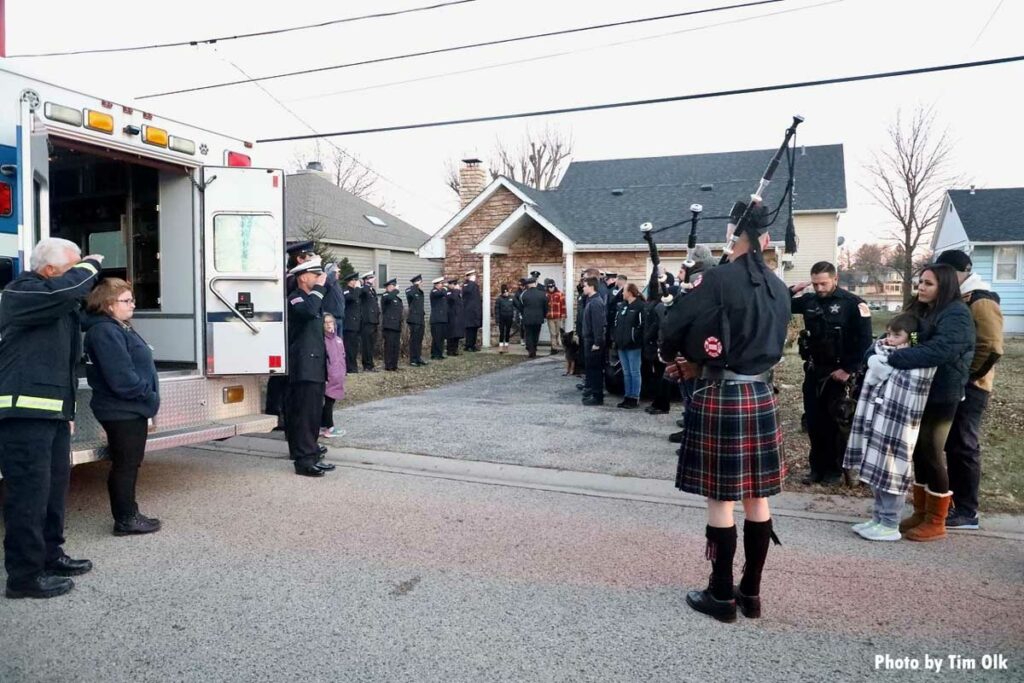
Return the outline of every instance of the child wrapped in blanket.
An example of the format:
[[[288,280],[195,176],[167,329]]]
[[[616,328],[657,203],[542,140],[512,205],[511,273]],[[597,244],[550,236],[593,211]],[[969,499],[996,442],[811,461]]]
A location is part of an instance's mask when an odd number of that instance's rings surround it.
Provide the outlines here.
[[[923,322],[914,314],[903,313],[894,317],[888,324],[885,337],[877,341],[869,352],[867,369],[852,424],[843,466],[851,470],[873,490],[875,502],[872,520],[852,526],[853,530],[863,538],[875,541],[900,541],[899,522],[907,492],[913,480],[911,468],[912,456],[918,437],[922,416],[936,368],[923,368],[907,370],[895,369],[886,362],[890,352],[915,344]]]

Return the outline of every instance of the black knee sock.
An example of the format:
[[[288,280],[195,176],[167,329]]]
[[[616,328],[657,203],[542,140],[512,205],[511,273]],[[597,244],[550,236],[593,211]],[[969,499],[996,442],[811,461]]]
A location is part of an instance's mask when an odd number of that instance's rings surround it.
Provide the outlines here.
[[[744,521],[744,540],[745,562],[739,590],[746,596],[759,596],[761,577],[771,541],[779,542],[773,531],[771,519],[763,522],[756,522],[749,520]]]
[[[708,526],[706,528],[706,556],[712,563],[712,573],[708,588],[714,598],[721,600],[730,600],[733,596],[733,563],[737,542],[737,535],[736,526],[725,528]]]

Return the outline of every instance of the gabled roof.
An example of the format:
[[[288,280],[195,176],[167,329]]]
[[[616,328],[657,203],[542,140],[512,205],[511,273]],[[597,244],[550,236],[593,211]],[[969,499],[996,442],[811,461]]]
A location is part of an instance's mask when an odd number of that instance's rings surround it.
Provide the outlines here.
[[[333,242],[356,245],[414,251],[428,239],[428,235],[399,218],[337,186],[331,181],[315,172],[300,172],[287,176],[285,184],[285,209],[287,230],[289,239],[301,239],[303,226],[318,224],[325,230],[325,238]],[[366,217],[374,217],[387,225],[381,226],[376,224]]]
[[[969,240],[974,243],[999,242],[1024,242],[1024,188],[1003,188],[999,189],[949,190],[948,195],[958,215]]]

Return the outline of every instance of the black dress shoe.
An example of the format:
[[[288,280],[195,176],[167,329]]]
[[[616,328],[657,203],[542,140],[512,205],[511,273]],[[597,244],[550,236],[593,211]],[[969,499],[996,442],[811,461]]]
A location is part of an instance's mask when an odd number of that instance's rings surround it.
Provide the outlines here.
[[[333,464],[325,462],[317,462],[315,467],[325,472],[334,471],[337,467]]]
[[[840,473],[830,473],[822,476],[821,481],[822,485],[837,485],[843,483],[843,475]]]
[[[318,445],[318,452],[320,460],[327,453],[328,449],[327,447],[322,445]]]
[[[584,383],[577,383],[576,385],[576,389],[580,391],[581,391],[585,390],[586,386]]]
[[[324,477],[325,471],[316,465],[295,466],[295,472],[297,475],[311,477]]]
[[[683,435],[684,435],[684,431],[680,431],[672,434],[667,439],[672,443],[681,443]]]
[[[75,560],[63,554],[60,558],[45,565],[45,570],[48,574],[57,576],[66,577],[81,575],[86,573],[92,570],[93,566],[92,562],[88,560]]]
[[[685,428],[685,420],[682,418],[680,418],[676,420],[676,425],[681,428]]]
[[[159,531],[161,527],[161,522],[157,519],[152,519],[137,513],[126,519],[115,521],[113,532],[115,536],[139,535],[153,533]]]
[[[589,395],[582,398],[582,404],[585,406],[600,406],[604,404],[603,398],[597,398],[593,396]]]
[[[722,622],[731,623],[736,621],[737,604],[735,599],[723,600],[716,599],[706,590],[694,591],[687,592],[686,601],[689,606],[697,611],[710,616]]]
[[[823,474],[816,472],[812,471],[800,480],[803,485],[809,485],[814,484],[821,483],[823,479]]]
[[[67,593],[75,586],[71,579],[63,577],[43,574],[24,584],[7,584],[5,593],[6,597],[11,599],[32,598],[42,599],[55,597]]]
[[[741,613],[747,618],[761,618],[761,602],[759,596],[744,596],[738,585],[734,587],[734,597],[737,605]]]

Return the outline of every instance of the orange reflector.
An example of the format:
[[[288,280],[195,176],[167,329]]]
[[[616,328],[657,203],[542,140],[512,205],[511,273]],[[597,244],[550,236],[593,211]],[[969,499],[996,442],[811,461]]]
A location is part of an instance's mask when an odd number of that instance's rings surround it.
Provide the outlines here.
[[[229,404],[244,402],[245,394],[244,387],[240,385],[236,385],[223,388],[222,392],[223,404]]]
[[[227,154],[227,166],[232,167],[251,167],[251,158],[244,154],[228,151]]]
[[[113,115],[86,109],[85,111],[86,115],[85,127],[94,130],[107,133],[112,134],[114,130],[114,120]]]
[[[11,185],[6,183],[0,182],[0,217],[7,217],[12,215],[13,211],[13,195]]]
[[[167,147],[169,137],[166,130],[152,126],[144,125],[142,128],[142,138],[145,143],[156,146]]]

